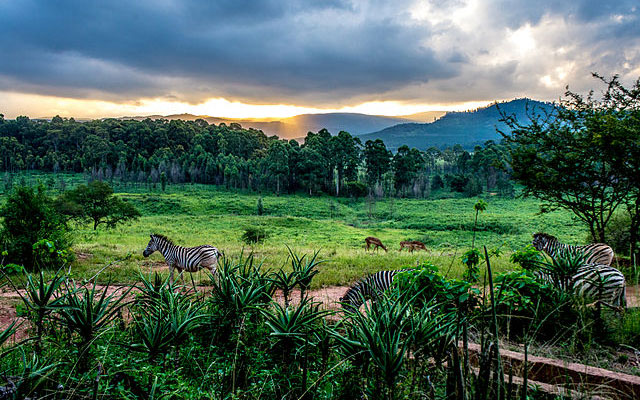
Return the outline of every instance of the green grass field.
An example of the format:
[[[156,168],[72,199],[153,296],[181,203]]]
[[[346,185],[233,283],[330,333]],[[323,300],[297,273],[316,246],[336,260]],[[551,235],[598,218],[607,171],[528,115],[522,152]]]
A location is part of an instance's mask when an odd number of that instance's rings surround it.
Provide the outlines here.
[[[299,195],[280,195],[233,192],[209,185],[168,185],[166,192],[116,183],[115,189],[118,194],[134,204],[143,215],[139,220],[108,230],[101,226],[95,232],[90,225],[74,227],[74,249],[79,257],[71,267],[75,277],[89,278],[109,263],[130,256],[108,268],[100,276],[101,281],[127,282],[136,281],[139,272],[147,273],[151,270],[168,273],[158,252],[146,259],[141,256],[151,233],[162,233],[181,245],[188,246],[211,244],[224,251],[227,257],[238,257],[241,252],[252,253],[265,268],[278,268],[287,264],[287,246],[299,254],[310,254],[320,250],[319,259],[326,260],[320,267],[321,272],[314,281],[315,286],[348,284],[365,274],[381,270],[412,266],[421,261],[432,261],[450,276],[461,276],[464,269],[459,257],[471,247],[474,215],[473,206],[479,198],[401,199],[381,199],[370,205],[366,200],[340,199]],[[488,195],[483,197],[488,204],[487,210],[479,216],[476,244],[480,248],[485,244],[489,250],[500,249],[502,255],[492,258],[492,264],[497,272],[516,268],[509,261],[510,252],[530,243],[532,233],[538,231],[549,232],[570,243],[582,243],[586,236],[586,229],[565,210],[539,215],[539,201],[532,199],[504,199]],[[26,177],[26,183],[47,182],[57,184],[63,176],[68,188],[83,181],[82,175],[61,175],[31,174]],[[241,237],[246,227],[260,226],[269,234],[263,243],[251,246],[242,242]],[[377,236],[389,247],[389,252],[367,253],[364,249],[365,236]],[[398,252],[401,240],[421,240],[428,246],[429,252]],[[264,215],[256,215],[258,197],[263,199]],[[207,283],[206,274],[195,274],[194,279]]]

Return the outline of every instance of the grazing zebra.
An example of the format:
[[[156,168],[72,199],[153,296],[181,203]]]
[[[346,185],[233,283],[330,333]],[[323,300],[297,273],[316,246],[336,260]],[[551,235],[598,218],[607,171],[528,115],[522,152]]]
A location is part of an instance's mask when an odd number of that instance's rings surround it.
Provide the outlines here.
[[[576,272],[567,282],[568,287],[560,287],[560,289],[573,291],[577,295],[587,298],[592,298],[601,303],[614,308],[626,308],[626,288],[624,275],[617,269],[608,265],[592,264],[582,265]],[[533,273],[538,279],[557,286],[563,286],[562,282],[557,282],[549,272],[538,270]]]
[[[611,265],[614,257],[614,253],[611,247],[602,243],[596,243],[583,246],[573,246],[560,243],[556,237],[545,233],[534,233],[532,245],[539,251],[544,251],[553,258],[559,249],[566,249],[570,251],[582,251],[586,257],[585,264]]]
[[[202,268],[207,268],[210,272],[215,273],[220,253],[217,248],[209,245],[203,245],[195,247],[183,247],[176,245],[169,239],[165,236],[158,234],[151,234],[149,243],[143,253],[143,257],[147,257],[157,250],[163,255],[170,270],[170,283],[173,284],[173,273],[174,267],[180,273],[184,270],[191,272],[195,272]]]
[[[359,280],[347,290],[343,297],[340,298],[344,309],[356,310],[367,300],[374,299],[391,287],[394,277],[400,272],[410,271],[410,269],[404,269],[400,270],[394,270],[377,272]]]

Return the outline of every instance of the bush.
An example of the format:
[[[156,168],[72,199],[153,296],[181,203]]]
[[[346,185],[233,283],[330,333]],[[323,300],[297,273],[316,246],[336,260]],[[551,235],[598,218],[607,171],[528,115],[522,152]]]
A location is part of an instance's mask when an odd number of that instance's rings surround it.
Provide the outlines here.
[[[249,227],[244,229],[245,230],[241,238],[244,243],[249,244],[253,244],[262,242],[267,236],[267,233],[264,228],[258,227]]]
[[[538,280],[529,271],[515,271],[497,276],[495,290],[496,311],[501,327],[516,335],[523,334],[530,330],[538,339],[565,338],[573,336],[578,332],[586,334],[585,324],[586,323],[580,301],[570,293]]]
[[[444,188],[444,183],[440,175],[435,175],[431,182],[431,189],[435,191],[436,190],[438,190]]]
[[[482,184],[479,179],[475,177],[471,177],[468,181],[464,188],[464,190],[465,196],[470,197],[474,197],[479,195],[482,194],[483,190]]]
[[[61,215],[54,209],[52,199],[47,195],[43,187],[39,186],[35,190],[30,187],[19,186],[12,192],[4,206],[0,210],[0,214],[3,218],[1,236],[3,245],[7,251],[6,262],[23,265],[27,271],[33,270],[37,260],[36,255],[42,253],[42,246],[47,246],[43,242],[34,247],[38,243],[46,239],[55,250],[55,255],[51,252],[43,262],[51,261],[51,256],[58,256],[58,251],[65,252],[64,256],[68,258],[70,245],[65,222]],[[60,264],[61,260],[56,260],[56,264]]]
[[[470,180],[468,176],[460,174],[454,175],[448,174],[445,178],[449,187],[453,191],[463,193],[461,192],[465,192],[465,189]]]
[[[41,239],[32,246],[35,258],[37,263],[42,266],[46,266],[47,268],[58,269],[71,263],[74,257],[72,252],[68,249],[61,249],[57,247],[55,242],[47,239]]]
[[[530,244],[525,247],[515,252],[511,255],[510,260],[512,262],[520,265],[523,269],[532,271],[539,267],[540,264],[544,259],[540,251],[536,250],[532,244]]]
[[[617,212],[611,219],[607,225],[605,231],[607,242],[614,250],[616,254],[629,255],[630,248],[631,242],[630,244],[631,232],[630,233],[631,218],[627,212]],[[588,243],[592,240],[590,234],[588,237]]]
[[[361,182],[353,181],[348,181],[344,183],[343,189],[345,194],[356,199],[367,196],[367,186]]]

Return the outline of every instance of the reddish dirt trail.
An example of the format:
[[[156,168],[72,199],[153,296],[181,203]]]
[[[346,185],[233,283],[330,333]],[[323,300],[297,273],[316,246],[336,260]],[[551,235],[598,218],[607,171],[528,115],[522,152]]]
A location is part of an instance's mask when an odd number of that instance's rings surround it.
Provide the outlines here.
[[[27,337],[27,333],[28,326],[24,318],[17,317],[16,310],[16,306],[22,302],[21,298],[16,292],[6,287],[0,290],[0,330],[4,329],[17,319],[23,322],[15,336],[15,339],[20,340]],[[328,309],[335,310],[339,309],[339,299],[347,290],[349,286],[331,286],[310,291],[309,294],[315,301],[319,301]],[[626,294],[627,304],[629,308],[636,307],[640,307],[640,284],[633,286],[628,286]],[[111,285],[107,293],[112,293],[124,289],[123,286]],[[296,303],[299,299],[299,293],[296,289],[290,296],[293,303]],[[278,302],[283,303],[282,293],[279,290],[274,297]],[[208,291],[211,287],[198,287],[198,291]],[[101,290],[105,286],[98,285],[97,288]],[[24,290],[20,292],[24,295]]]

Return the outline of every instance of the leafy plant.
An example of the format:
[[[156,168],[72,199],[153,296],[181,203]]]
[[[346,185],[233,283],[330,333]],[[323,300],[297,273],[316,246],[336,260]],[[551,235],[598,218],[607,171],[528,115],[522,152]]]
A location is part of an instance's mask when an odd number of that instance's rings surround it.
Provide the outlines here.
[[[303,299],[305,292],[309,290],[313,277],[319,273],[317,266],[323,261],[316,261],[319,252],[317,250],[310,259],[305,260],[306,254],[300,257],[289,248],[287,247],[291,261],[293,273],[296,274],[296,281],[300,288],[300,298]]]
[[[36,265],[36,256],[33,245],[43,239],[55,244],[56,250],[67,250],[70,245],[65,222],[62,217],[53,206],[53,201],[47,194],[43,186],[35,188],[20,186],[15,188],[0,211],[0,217],[2,217],[2,229],[0,233],[7,253],[5,257],[7,262],[23,265],[27,271],[31,271]]]
[[[479,278],[479,268],[478,266],[482,257],[479,250],[474,247],[463,254],[461,257],[462,262],[468,267],[465,273],[464,279],[470,282],[477,282]]]
[[[123,302],[133,286],[129,288],[119,295],[109,293],[109,283],[100,290],[94,282],[93,287],[77,287],[74,281],[73,286],[66,285],[61,308],[59,313],[61,317],[61,323],[71,332],[77,333],[80,338],[80,355],[81,365],[86,361],[91,345],[97,334],[108,328],[113,316],[124,306]]]
[[[247,227],[244,231],[241,238],[244,243],[249,244],[254,244],[262,242],[267,237],[267,233],[265,229],[260,227]]]
[[[512,262],[520,265],[523,269],[528,270],[533,270],[539,267],[540,263],[543,262],[544,258],[541,252],[536,249],[532,244],[528,244],[527,246],[516,251],[511,255],[510,260]]]

